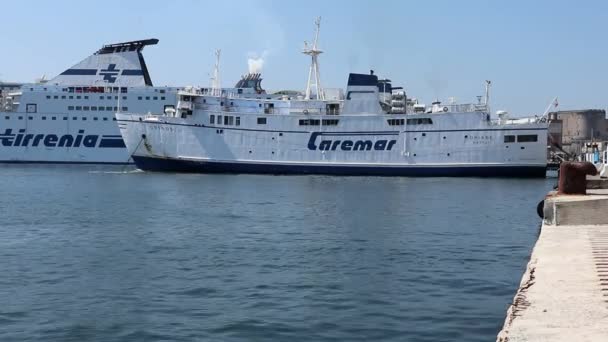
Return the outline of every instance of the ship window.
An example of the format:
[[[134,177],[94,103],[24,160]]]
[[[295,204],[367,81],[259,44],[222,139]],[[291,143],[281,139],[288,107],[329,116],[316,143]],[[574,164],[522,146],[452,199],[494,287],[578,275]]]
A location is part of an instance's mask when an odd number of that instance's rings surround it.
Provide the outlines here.
[[[46,96],[47,99],[51,99],[51,96],[49,95]]]
[[[115,100],[119,100],[117,99],[120,97],[116,96],[114,98]]]
[[[84,99],[89,99],[89,96],[84,96]]]
[[[116,120],[115,116],[114,118],[112,118],[113,121],[117,121]]]
[[[54,99],[58,99],[59,97],[58,96],[54,96]]]
[[[97,111],[97,107],[95,106],[91,106],[91,111]]]
[[[114,109],[114,112],[116,112],[118,111],[118,107],[114,107],[113,111]]]
[[[124,100],[127,100],[127,96],[122,96],[123,101]]]
[[[236,117],[235,125],[238,126],[240,126],[240,117]]]
[[[222,117],[223,116],[219,115],[217,117],[217,124],[222,124]]]
[[[127,110],[128,112],[128,107],[122,107],[122,109],[121,110],[126,112]]]
[[[104,96],[99,96],[99,99],[102,100],[104,99]]]
[[[32,116],[28,116],[28,120],[33,120],[33,117]]]
[[[210,115],[209,120],[210,124],[214,124],[215,122],[215,115]]]
[[[42,120],[46,120],[46,116],[42,116],[42,118],[41,116]]]
[[[138,100],[142,100],[142,96],[138,96]]]
[[[164,94],[165,92],[164,88],[163,90],[162,88],[160,91],[161,94]]]
[[[163,95],[161,98],[161,100],[165,100],[166,99]]]
[[[5,119],[8,120],[11,118],[9,116],[5,116]]]
[[[125,87],[121,87],[120,89],[121,93],[127,93],[127,88]]]
[[[393,126],[398,125],[404,125],[405,121],[404,119],[388,119],[387,121],[389,125]]]
[[[37,104],[27,104],[26,107],[26,112],[29,113],[36,113],[37,111]]]
[[[24,117],[20,116],[19,115],[18,120],[23,120],[23,118]]]
[[[153,100],[158,100],[158,98],[159,97],[155,96],[154,95]]]
[[[56,117],[54,116],[53,115],[52,120],[56,120]]]
[[[81,96],[76,96],[76,99],[81,99]]]
[[[66,96],[61,96],[61,99],[66,99]]]
[[[433,123],[431,118],[419,118],[417,119],[407,119],[407,124],[410,125],[418,125],[429,124],[433,124]]]
[[[68,120],[68,117],[63,117],[63,120]]]
[[[515,136],[513,135],[505,135],[504,138],[504,142],[507,143],[514,143],[515,141]]]
[[[89,111],[90,107],[88,106],[84,106],[83,109],[85,111]]]
[[[73,99],[74,97],[73,96],[69,96],[69,99]]]
[[[103,121],[107,121],[108,119],[109,118],[105,117],[104,116]]]
[[[258,117],[257,120],[257,124],[265,124],[263,125],[267,124],[267,118],[262,117]]]
[[[335,126],[338,125],[339,120],[335,119],[323,119],[322,122],[323,125]]]
[[[106,111],[112,111],[112,107],[108,107],[110,106],[106,107]]]
[[[88,119],[86,117],[82,117],[82,120],[85,121]]]
[[[76,118],[75,116],[71,119],[76,120],[77,120],[77,116]]]
[[[93,118],[94,121],[98,121],[98,118],[96,117]]]
[[[148,96],[145,97],[146,100],[150,100],[150,97]]]
[[[227,116],[224,116],[224,125],[228,125],[229,123],[229,118],[231,117]]]
[[[299,125],[303,126],[304,125],[319,126],[320,122],[320,120],[316,119],[302,119],[300,120],[299,121]]]
[[[76,105],[75,110],[79,110],[78,111],[82,110],[82,107],[81,106],[77,106]]]
[[[74,110],[74,106],[68,106],[68,110]]]
[[[535,142],[538,140],[538,136],[536,135],[518,135],[517,137],[517,141],[520,142]]]

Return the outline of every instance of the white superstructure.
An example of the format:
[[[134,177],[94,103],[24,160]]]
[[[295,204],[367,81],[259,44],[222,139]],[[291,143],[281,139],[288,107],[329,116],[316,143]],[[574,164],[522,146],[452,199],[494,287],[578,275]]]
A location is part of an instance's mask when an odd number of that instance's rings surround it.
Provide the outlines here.
[[[153,87],[142,53],[143,48],[148,45],[157,44],[158,39],[145,40],[106,45],[96,52],[49,81],[33,84],[22,85],[20,89],[4,95],[4,107],[0,111],[0,162],[19,163],[127,163],[129,158],[115,121],[114,113],[122,111],[161,112],[168,106],[175,106],[177,88],[167,87]]]

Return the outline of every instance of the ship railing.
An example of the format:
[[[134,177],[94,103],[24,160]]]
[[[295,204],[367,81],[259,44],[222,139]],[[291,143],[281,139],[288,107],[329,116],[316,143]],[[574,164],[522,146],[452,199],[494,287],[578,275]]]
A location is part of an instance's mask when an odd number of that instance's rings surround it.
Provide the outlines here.
[[[482,104],[448,104],[446,105],[441,105],[439,106],[441,110],[449,112],[487,112],[488,108],[486,105]]]
[[[541,118],[537,117],[524,117],[522,118],[504,118],[492,119],[490,122],[491,125],[510,125],[525,124],[542,123],[543,121]]]

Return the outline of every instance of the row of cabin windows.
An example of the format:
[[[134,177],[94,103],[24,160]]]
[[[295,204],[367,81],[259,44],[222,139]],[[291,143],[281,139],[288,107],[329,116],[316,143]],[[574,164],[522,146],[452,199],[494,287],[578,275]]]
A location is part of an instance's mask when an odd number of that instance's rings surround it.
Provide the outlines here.
[[[389,119],[388,118],[387,123],[392,126],[399,126],[403,125],[407,122],[407,125],[424,125],[433,124],[432,119],[430,118],[416,118],[414,119],[407,119],[407,121],[403,119]]]
[[[536,135],[517,135],[517,142],[537,142],[538,140],[538,136]],[[507,143],[513,143],[516,141],[516,137],[513,135],[505,135],[504,138],[504,142]]]
[[[47,116],[39,116],[35,117],[31,116],[27,116],[27,120],[34,120],[34,118],[39,118],[42,120],[47,120]],[[109,121],[109,117],[102,117],[101,120],[104,121]],[[93,117],[92,120],[94,121],[98,121],[101,119],[97,117]],[[51,116],[53,117],[48,117],[52,120],[57,120],[57,116]],[[24,118],[23,116],[19,116],[18,115],[17,120],[23,120]],[[5,120],[10,120],[12,116],[5,116]],[[87,117],[81,117],[82,122],[83,121],[87,121]],[[63,120],[68,120],[68,116],[62,116]],[[73,115],[72,120],[78,120],[78,117],[74,116]],[[116,121],[116,118],[112,118],[112,121]]]
[[[152,97],[148,96],[142,97],[144,96],[138,96],[138,100],[144,100],[145,97],[145,100],[158,100],[159,98],[158,96],[154,96]],[[166,97],[161,95],[160,100],[166,100]]]
[[[418,125],[433,124],[432,119],[430,118],[417,118],[415,119],[407,119],[407,125]]]
[[[217,115],[217,124],[220,125],[231,125],[240,126],[240,117],[236,117],[227,115],[223,116],[221,115]],[[209,120],[210,124],[216,124],[216,116],[214,115],[210,115]],[[223,119],[223,124],[222,122]]]
[[[68,88],[64,88],[63,91],[66,91],[72,93],[127,93],[129,88],[125,87],[74,87],[70,87]],[[46,91],[46,88],[43,89]]]
[[[107,111],[111,111],[116,112],[118,111],[118,107],[105,106],[107,107],[102,106],[96,107],[98,106],[68,106],[68,110],[71,111],[75,110],[78,111]],[[128,111],[128,107],[121,107],[121,111]]]
[[[318,126],[321,124],[325,126],[334,126],[338,125],[339,120],[335,119],[325,119],[321,120],[317,119],[303,119],[299,120],[299,125],[302,126]]]
[[[71,87],[66,88],[62,88],[62,92],[77,93],[128,93],[128,88],[126,87]],[[155,88],[155,92],[158,91],[162,94],[166,93],[165,89],[156,90]],[[46,91],[49,89],[45,87],[43,90]],[[34,91],[34,88],[30,88],[30,91]]]
[[[75,95],[77,96],[70,95],[68,96],[64,95],[60,96],[56,95],[52,96],[48,95],[45,97],[48,99],[83,99],[88,100],[90,96],[84,95],[86,96]],[[99,99],[102,100],[106,99],[107,100],[117,100],[120,98],[117,96],[99,96]],[[126,96],[121,96],[122,100],[126,100],[129,98]],[[162,97],[163,101],[166,98]],[[141,97],[138,98],[141,99]],[[157,99],[156,96],[155,99]]]

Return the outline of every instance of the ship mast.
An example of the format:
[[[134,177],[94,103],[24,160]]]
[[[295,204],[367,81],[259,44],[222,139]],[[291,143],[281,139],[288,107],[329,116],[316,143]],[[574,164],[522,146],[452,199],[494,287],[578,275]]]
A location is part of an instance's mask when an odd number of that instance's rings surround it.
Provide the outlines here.
[[[221,94],[220,68],[220,63],[221,49],[216,49],[214,52],[216,59],[212,79],[211,77],[211,82],[212,94],[215,96],[220,96]]]
[[[314,41],[312,47],[309,47],[308,42],[304,41],[304,48],[302,52],[303,54],[311,56],[311,65],[309,71],[308,79],[305,96],[307,101],[311,96],[311,88],[314,87],[316,91],[316,100],[324,100],[325,98],[323,89],[321,85],[320,76],[319,66],[318,61],[318,56],[323,52],[318,47],[318,40],[319,36],[320,26],[321,17],[317,17],[315,21],[316,30],[315,35]]]
[[[485,91],[485,99],[484,103],[488,112],[490,112],[489,104],[490,100],[490,92],[491,82],[490,80],[486,80]]]

